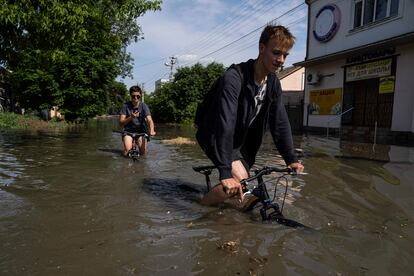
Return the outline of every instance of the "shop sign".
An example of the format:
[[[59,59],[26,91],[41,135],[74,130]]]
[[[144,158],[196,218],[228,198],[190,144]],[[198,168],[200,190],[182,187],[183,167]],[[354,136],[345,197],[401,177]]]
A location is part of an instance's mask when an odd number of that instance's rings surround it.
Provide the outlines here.
[[[342,88],[334,88],[330,89],[326,89],[316,90],[310,91],[310,96],[309,115],[339,115],[342,110]]]
[[[374,59],[378,59],[384,57],[384,58],[388,56],[394,55],[396,51],[394,47],[390,47],[388,48],[375,50],[356,55],[349,57],[346,58],[346,62],[347,64],[354,63],[360,63],[368,61]]]
[[[384,76],[389,76],[391,73],[392,58],[388,59],[385,59],[377,61],[367,63],[351,66],[346,68],[346,80],[347,82],[367,79],[383,77]]]
[[[379,85],[379,94],[392,93],[394,92],[395,84],[395,76],[387,76],[389,77],[384,77],[380,78]]]

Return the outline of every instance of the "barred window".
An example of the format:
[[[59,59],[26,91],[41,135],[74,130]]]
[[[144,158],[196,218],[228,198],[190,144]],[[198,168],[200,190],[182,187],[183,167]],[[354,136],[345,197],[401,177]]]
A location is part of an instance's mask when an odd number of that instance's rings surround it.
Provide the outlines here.
[[[385,18],[392,17],[398,15],[399,0],[354,0],[354,28],[356,28],[381,20]]]

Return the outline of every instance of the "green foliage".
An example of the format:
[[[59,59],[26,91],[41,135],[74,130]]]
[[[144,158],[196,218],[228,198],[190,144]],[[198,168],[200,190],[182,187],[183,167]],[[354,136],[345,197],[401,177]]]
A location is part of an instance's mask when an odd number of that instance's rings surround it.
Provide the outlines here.
[[[59,105],[66,119],[87,118],[106,113],[109,108],[119,105],[120,99],[124,97],[125,89],[115,82],[116,76],[126,76],[131,74],[131,58],[125,49],[131,41],[137,41],[142,33],[136,19],[147,11],[160,9],[161,1],[133,0],[103,0],[97,1],[61,0],[30,0],[10,1],[0,0],[0,64],[4,64],[11,72],[10,79],[16,99],[22,107],[35,109],[48,108],[52,105]]]
[[[0,129],[7,129],[5,128],[14,129],[64,129],[66,128],[71,125],[64,121],[58,121],[54,118],[47,122],[34,115],[21,115],[14,113],[5,112],[0,114]]]
[[[124,103],[128,100],[129,100],[129,93],[127,88],[125,84],[121,82],[114,81],[108,88],[110,105],[109,106],[108,113],[111,114],[116,114],[121,108]]]
[[[14,113],[4,112],[0,112],[0,129],[5,128],[12,128],[12,127],[17,125],[18,115]]]
[[[174,81],[171,83],[164,84],[161,88],[153,93],[147,102],[150,106],[153,117],[158,122],[169,122],[184,123],[193,121],[197,105],[201,101],[211,85],[225,70],[224,65],[216,63],[212,63],[205,67],[200,64],[196,64],[191,67],[187,67],[179,68],[174,76]]]

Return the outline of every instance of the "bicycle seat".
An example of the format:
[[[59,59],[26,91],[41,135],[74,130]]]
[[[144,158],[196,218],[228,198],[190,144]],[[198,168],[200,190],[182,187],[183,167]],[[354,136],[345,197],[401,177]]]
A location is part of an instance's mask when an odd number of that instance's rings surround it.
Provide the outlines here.
[[[208,171],[210,172],[217,167],[213,165],[205,165],[203,166],[194,166],[192,167],[194,171],[201,173],[204,173]]]

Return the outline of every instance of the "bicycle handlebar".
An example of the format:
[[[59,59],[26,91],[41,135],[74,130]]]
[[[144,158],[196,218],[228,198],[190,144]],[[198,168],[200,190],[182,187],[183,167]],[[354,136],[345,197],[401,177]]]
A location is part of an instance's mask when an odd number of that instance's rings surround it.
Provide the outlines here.
[[[116,133],[125,134],[131,136],[133,138],[142,137],[140,136],[148,137],[148,134],[144,133],[137,133],[125,131],[122,131],[114,130],[111,132]]]
[[[268,175],[272,173],[273,172],[277,172],[289,174],[293,175],[296,174],[294,170],[290,168],[286,167],[283,168],[279,167],[268,167],[266,166],[260,169],[256,170],[255,171],[255,175],[246,179],[241,180],[240,182],[243,186],[244,185],[248,182],[256,179],[264,175]],[[194,166],[192,167],[194,171],[204,174],[210,174],[213,169],[216,169],[216,166],[212,165],[208,165],[204,166]]]
[[[268,175],[274,172],[277,172],[289,174],[295,174],[294,170],[290,169],[292,168],[285,167],[287,168],[273,167],[266,167],[266,166],[261,169],[255,171],[255,175],[246,179],[241,180],[240,183],[244,187],[247,183],[248,182],[252,181],[264,175]]]

